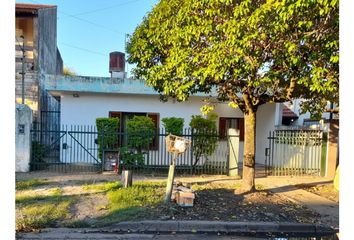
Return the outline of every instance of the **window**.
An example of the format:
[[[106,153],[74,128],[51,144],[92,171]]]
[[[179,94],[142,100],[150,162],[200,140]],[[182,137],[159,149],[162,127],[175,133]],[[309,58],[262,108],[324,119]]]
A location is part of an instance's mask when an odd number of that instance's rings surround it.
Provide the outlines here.
[[[230,128],[234,128],[239,130],[240,132],[240,141],[244,141],[244,118],[228,118],[220,117],[219,120],[219,134],[221,139],[225,139],[227,135],[227,130]]]

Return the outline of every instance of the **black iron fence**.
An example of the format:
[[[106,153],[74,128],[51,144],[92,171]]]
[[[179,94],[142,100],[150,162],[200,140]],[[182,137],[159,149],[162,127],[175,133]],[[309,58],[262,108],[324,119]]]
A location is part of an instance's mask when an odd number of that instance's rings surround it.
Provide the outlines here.
[[[167,174],[169,165],[172,159],[173,155],[167,151],[165,138],[168,134],[164,129],[160,129],[149,135],[134,135],[121,132],[110,133],[104,132],[98,132],[96,126],[81,125],[63,126],[59,129],[41,129],[40,125],[32,127],[32,149],[31,170],[42,170],[60,172],[84,172],[119,171],[126,169],[131,169],[135,172],[152,173],[150,172]],[[191,140],[193,145],[177,157],[176,172],[182,174],[227,174],[228,172],[230,149],[230,142],[238,139],[238,136],[232,136],[222,137],[216,132],[211,133],[209,132],[197,133],[191,129],[184,129],[183,133],[181,137]],[[147,144],[139,146],[129,144],[133,138],[146,138],[153,139]],[[215,139],[215,146],[212,151],[207,151],[211,149],[210,141],[202,141],[206,138],[211,139]]]

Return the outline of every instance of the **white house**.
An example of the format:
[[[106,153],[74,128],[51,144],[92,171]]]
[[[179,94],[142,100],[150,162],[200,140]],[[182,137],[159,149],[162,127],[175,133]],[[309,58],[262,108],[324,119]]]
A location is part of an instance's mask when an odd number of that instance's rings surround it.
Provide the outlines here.
[[[191,96],[187,102],[177,102],[169,100],[168,102],[160,102],[158,93],[146,85],[143,81],[137,80],[101,77],[92,77],[76,76],[72,77],[64,76],[56,76],[46,75],[44,81],[45,88],[60,101],[61,110],[60,119],[62,125],[95,125],[96,118],[101,117],[120,117],[122,124],[129,116],[136,115],[145,115],[151,117],[156,124],[156,127],[163,127],[161,119],[167,117],[179,117],[184,118],[185,128],[188,128],[192,115],[201,115],[200,109],[203,104],[203,99],[208,95],[201,93]],[[270,131],[274,130],[276,125],[281,123],[281,104],[267,104],[260,107],[257,113],[257,119],[256,162],[263,164],[265,159],[264,155],[268,142],[267,138]],[[225,103],[216,103],[215,113],[218,115],[218,130],[224,133],[230,128],[243,129],[243,113],[238,109],[231,108]],[[240,130],[240,137],[239,161],[242,161],[243,149],[243,130]]]

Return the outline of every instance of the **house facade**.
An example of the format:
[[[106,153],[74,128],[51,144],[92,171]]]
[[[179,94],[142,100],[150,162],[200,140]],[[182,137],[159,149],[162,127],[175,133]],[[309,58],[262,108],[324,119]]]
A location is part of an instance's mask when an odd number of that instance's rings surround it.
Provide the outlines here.
[[[184,119],[184,128],[188,128],[192,116],[201,114],[200,108],[204,104],[203,99],[208,96],[203,93],[196,94],[192,96],[185,102],[179,102],[171,100],[164,102],[160,101],[159,94],[140,80],[100,77],[71,76],[54,76],[46,75],[45,82],[45,87],[48,92],[59,99],[61,107],[60,113],[62,125],[85,125],[90,126],[95,125],[96,118],[103,117],[119,117],[122,125],[131,115],[145,115],[151,118],[155,123],[156,128],[164,128],[161,119],[168,117],[179,117]],[[267,104],[260,107],[257,113],[257,142],[256,161],[259,163],[264,163],[264,152],[266,147],[268,147],[268,135],[281,120],[280,108],[280,104]],[[243,156],[244,122],[244,117],[241,110],[232,108],[225,103],[220,102],[216,104],[214,112],[218,115],[217,125],[218,131],[225,135],[228,128],[232,128],[240,130],[240,138],[239,161],[242,161]]]

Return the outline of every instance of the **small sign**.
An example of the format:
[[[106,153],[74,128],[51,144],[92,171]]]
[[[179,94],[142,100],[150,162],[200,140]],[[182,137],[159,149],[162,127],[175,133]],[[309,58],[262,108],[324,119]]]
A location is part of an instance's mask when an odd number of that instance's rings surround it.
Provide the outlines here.
[[[25,134],[25,125],[23,124],[18,124],[18,133],[21,134]]]

